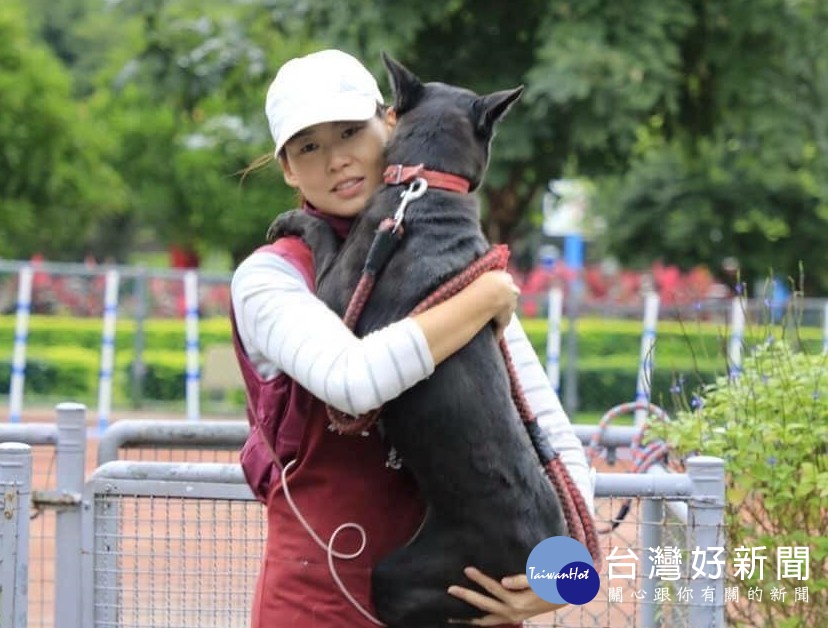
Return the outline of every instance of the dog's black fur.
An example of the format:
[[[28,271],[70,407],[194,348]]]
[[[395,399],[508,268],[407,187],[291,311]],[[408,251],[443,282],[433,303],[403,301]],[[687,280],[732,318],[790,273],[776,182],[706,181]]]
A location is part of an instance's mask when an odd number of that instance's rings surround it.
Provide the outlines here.
[[[537,543],[550,536],[567,533],[558,498],[544,474],[511,399],[507,371],[491,328],[485,328],[465,347],[441,364],[432,376],[384,406],[381,423],[384,432],[414,476],[429,506],[423,529],[411,543],[383,559],[373,571],[373,597],[378,616],[390,626],[412,628],[444,626],[448,618],[472,618],[484,613],[446,594],[447,586],[457,584],[478,588],[463,576],[463,567],[471,565],[496,578],[524,572],[528,555]],[[521,94],[521,88],[480,97],[465,89],[439,83],[423,83],[403,66],[383,55],[393,85],[398,122],[387,148],[387,164],[425,164],[426,168],[456,174],[469,180],[474,190],[484,177],[495,123]],[[479,225],[479,206],[474,195],[431,189],[408,206],[402,241],[380,276],[355,332],[360,336],[405,317],[423,298],[490,248]],[[403,187],[382,185],[357,220],[341,249],[330,227],[300,210],[280,216],[271,227],[271,237],[300,234],[314,251],[320,297],[342,316],[355,287],[379,222],[397,209]]]

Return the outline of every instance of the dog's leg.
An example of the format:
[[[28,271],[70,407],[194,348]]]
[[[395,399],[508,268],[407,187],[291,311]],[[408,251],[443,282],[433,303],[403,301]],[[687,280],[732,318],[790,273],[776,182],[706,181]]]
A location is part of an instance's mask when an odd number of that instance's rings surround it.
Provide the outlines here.
[[[393,552],[384,558],[375,566],[372,576],[372,589],[373,601],[380,618],[391,628],[451,628],[450,619],[471,619],[482,614],[479,610],[449,595],[446,590],[450,584],[459,584],[474,588],[478,588],[465,578],[460,567],[456,571],[452,554],[463,544],[463,536],[459,530],[448,531],[446,526],[429,519],[420,533],[410,544]]]
[[[267,232],[267,239],[272,241],[282,237],[291,236],[299,236],[313,252],[316,276],[320,278],[326,274],[336,258],[340,247],[340,242],[334,230],[325,222],[301,210],[292,210],[279,215],[271,224]]]

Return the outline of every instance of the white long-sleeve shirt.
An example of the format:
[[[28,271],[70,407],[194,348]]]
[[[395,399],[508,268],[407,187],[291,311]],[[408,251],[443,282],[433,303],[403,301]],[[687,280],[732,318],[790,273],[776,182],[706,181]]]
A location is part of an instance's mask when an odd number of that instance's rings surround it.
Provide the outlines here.
[[[309,288],[300,271],[284,258],[262,250],[254,253],[239,265],[232,278],[231,293],[239,336],[250,360],[262,377],[268,379],[284,372],[319,399],[350,415],[362,414],[389,401],[433,373],[435,365],[423,332],[413,319],[407,318],[358,339]],[[529,406],[565,464],[592,512],[593,506],[593,487],[584,451],[518,319],[514,316],[504,334]]]

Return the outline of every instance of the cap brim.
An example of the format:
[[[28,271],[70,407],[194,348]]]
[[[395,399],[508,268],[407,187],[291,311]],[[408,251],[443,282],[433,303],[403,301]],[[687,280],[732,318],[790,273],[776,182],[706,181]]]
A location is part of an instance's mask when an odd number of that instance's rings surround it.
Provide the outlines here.
[[[335,99],[324,102],[315,102],[306,107],[284,122],[275,147],[275,155],[279,154],[287,142],[295,135],[302,130],[315,125],[329,122],[355,120],[368,120],[376,114],[379,103],[371,96],[353,95],[338,95]]]

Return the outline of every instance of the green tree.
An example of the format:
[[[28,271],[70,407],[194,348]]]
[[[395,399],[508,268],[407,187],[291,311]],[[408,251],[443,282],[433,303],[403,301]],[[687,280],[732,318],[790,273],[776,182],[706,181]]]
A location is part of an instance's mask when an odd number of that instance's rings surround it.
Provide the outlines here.
[[[656,258],[686,266],[707,263],[717,270],[723,257],[738,257],[746,280],[774,269],[791,275],[804,260],[808,291],[828,287],[828,273],[820,256],[826,247],[828,212],[828,57],[825,40],[828,6],[820,0],[637,0],[568,2],[564,0],[365,2],[270,0],[255,4],[245,0],[68,0],[64,3],[31,0],[28,30],[39,34],[71,71],[72,81],[52,94],[74,94],[75,100],[55,109],[72,113],[74,132],[94,145],[67,169],[104,152],[130,188],[126,202],[116,186],[97,186],[108,193],[102,205],[127,206],[128,212],[96,220],[95,244],[123,254],[137,240],[151,239],[200,251],[215,248],[228,249],[236,260],[259,241],[273,214],[291,205],[291,194],[274,170],[240,184],[236,173],[271,146],[262,111],[263,94],[274,71],[287,57],[324,46],[340,46],[362,57],[379,78],[384,76],[378,52],[386,49],[427,80],[444,80],[485,92],[525,83],[526,93],[499,130],[484,190],[484,227],[492,240],[512,243],[539,228],[540,194],[549,180],[565,177],[590,177],[597,194],[594,204],[609,227],[592,251],[615,253],[623,263],[647,265]]]
[[[59,2],[53,2],[49,0],[29,0],[26,4],[26,12],[30,34],[35,38],[40,40],[50,48],[54,55],[66,65],[71,67],[83,54],[83,49],[77,35],[77,25],[93,10],[100,8],[101,3],[96,0],[63,0]]]
[[[760,3],[712,2],[693,4],[693,25],[683,45],[681,81],[676,108],[658,107],[639,129],[629,165],[623,174],[602,181],[598,203],[609,224],[608,249],[627,262],[644,264],[658,256],[688,268],[702,260],[718,270],[724,258],[736,257],[745,279],[764,279],[771,272],[797,277],[800,262],[804,263],[807,292],[828,289],[824,250],[828,247],[828,146],[824,111],[828,101],[828,49],[823,35],[828,24],[828,9],[820,2],[791,3],[780,0],[764,0]]]
[[[87,108],[76,103],[71,96],[71,82],[65,69],[45,46],[30,40],[25,22],[25,15],[17,0],[8,0],[0,8],[0,125],[0,255],[26,258],[39,251],[51,259],[70,259],[82,256],[86,243],[98,219],[119,212],[124,206],[125,192],[120,176],[106,163],[113,146]]]
[[[120,2],[116,11],[136,34],[126,55],[119,49],[112,65],[102,74],[98,112],[110,121],[123,146],[117,164],[134,192],[130,202],[135,219],[125,227],[128,237],[149,229],[159,242],[198,253],[216,249],[229,252],[235,263],[264,241],[265,230],[276,213],[290,208],[294,198],[276,170],[241,181],[239,174],[257,157],[270,150],[271,142],[263,114],[263,99],[273,68],[295,52],[290,43],[259,27],[266,17],[258,6],[242,2]]]

